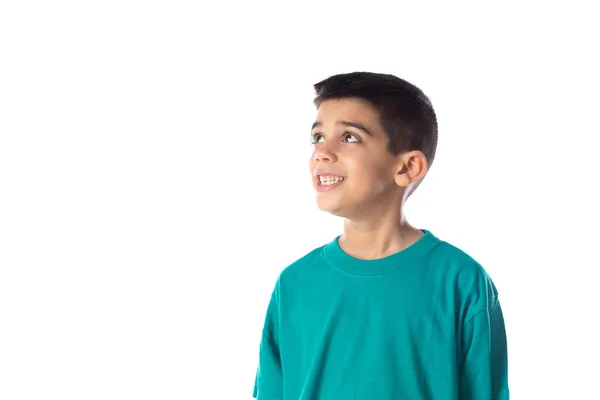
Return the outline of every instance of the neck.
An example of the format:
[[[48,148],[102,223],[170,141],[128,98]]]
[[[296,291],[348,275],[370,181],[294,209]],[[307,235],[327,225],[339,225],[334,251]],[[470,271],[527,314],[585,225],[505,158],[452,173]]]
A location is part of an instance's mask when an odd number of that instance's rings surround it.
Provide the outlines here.
[[[391,209],[378,215],[371,214],[368,218],[359,220],[355,219],[346,219],[344,223],[344,229],[342,234],[339,239],[339,245],[346,253],[356,258],[368,260],[373,259],[382,258],[398,252],[408,247],[418,240],[423,234],[420,230],[410,225],[407,221],[401,208],[396,209],[398,210]]]

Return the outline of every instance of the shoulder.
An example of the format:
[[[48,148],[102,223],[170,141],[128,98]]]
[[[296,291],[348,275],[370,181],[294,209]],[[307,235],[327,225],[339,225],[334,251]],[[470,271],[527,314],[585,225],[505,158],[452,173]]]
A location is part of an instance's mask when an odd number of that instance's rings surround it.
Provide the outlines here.
[[[297,259],[282,270],[278,275],[272,295],[275,297],[276,301],[280,301],[281,294],[290,290],[290,287],[295,287],[297,282],[303,280],[306,276],[306,271],[310,270],[310,267],[318,260],[325,245],[324,245],[312,250],[303,256]]]
[[[434,250],[436,262],[435,268],[442,268],[445,272],[447,281],[463,296],[479,308],[483,308],[495,302],[498,296],[498,292],[491,278],[483,265],[464,250],[452,244],[442,240],[435,252]]]
[[[482,267],[477,260],[476,260],[469,254],[462,249],[458,247],[453,244],[443,240],[440,240],[440,242],[436,249],[437,256],[443,258],[448,262],[454,264],[462,266],[463,268],[476,270]]]
[[[294,261],[282,270],[280,274],[280,280],[293,280],[302,274],[306,273],[310,268],[319,263],[322,258],[322,254],[324,249],[326,245],[323,245],[313,249],[303,256]]]
[[[472,257],[472,256],[462,249],[446,241],[440,240],[440,243],[435,250],[433,255],[437,262],[437,263],[445,265],[445,267],[459,274],[485,280],[490,278],[489,277],[485,269],[480,262]]]

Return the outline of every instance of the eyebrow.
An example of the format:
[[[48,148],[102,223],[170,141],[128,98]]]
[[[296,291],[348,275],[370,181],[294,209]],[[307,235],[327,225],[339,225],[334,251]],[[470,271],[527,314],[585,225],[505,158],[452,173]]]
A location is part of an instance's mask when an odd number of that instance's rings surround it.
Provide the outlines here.
[[[358,129],[364,132],[370,136],[374,136],[373,135],[363,124],[356,122],[342,120],[338,120],[335,125],[340,125],[344,126],[351,127]],[[323,126],[322,122],[316,121],[318,122],[313,123],[312,128],[313,129],[319,126]]]

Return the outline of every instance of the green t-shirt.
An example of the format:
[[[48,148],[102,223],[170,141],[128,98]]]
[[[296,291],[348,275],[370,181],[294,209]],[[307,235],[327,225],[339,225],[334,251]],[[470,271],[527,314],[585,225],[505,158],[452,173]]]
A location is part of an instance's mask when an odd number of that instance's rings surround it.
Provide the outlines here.
[[[330,243],[314,250],[282,271],[277,281],[267,310],[259,354],[259,363],[254,386],[254,397],[260,400],[455,400],[486,400],[509,399],[506,337],[503,318],[495,286],[481,265],[463,251],[439,239],[426,229],[424,235],[410,247],[387,257],[374,260],[360,260],[349,255],[340,248],[337,237]]]

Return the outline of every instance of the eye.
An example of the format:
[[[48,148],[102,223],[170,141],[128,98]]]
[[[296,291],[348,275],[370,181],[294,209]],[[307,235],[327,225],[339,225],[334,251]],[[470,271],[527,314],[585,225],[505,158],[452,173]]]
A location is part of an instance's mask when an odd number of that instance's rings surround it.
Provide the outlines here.
[[[319,142],[323,137],[321,134],[317,133],[313,133],[311,136],[311,144],[315,144]]]
[[[343,136],[345,142],[350,143],[359,143],[360,141],[360,139],[355,135],[349,132],[345,132]]]

